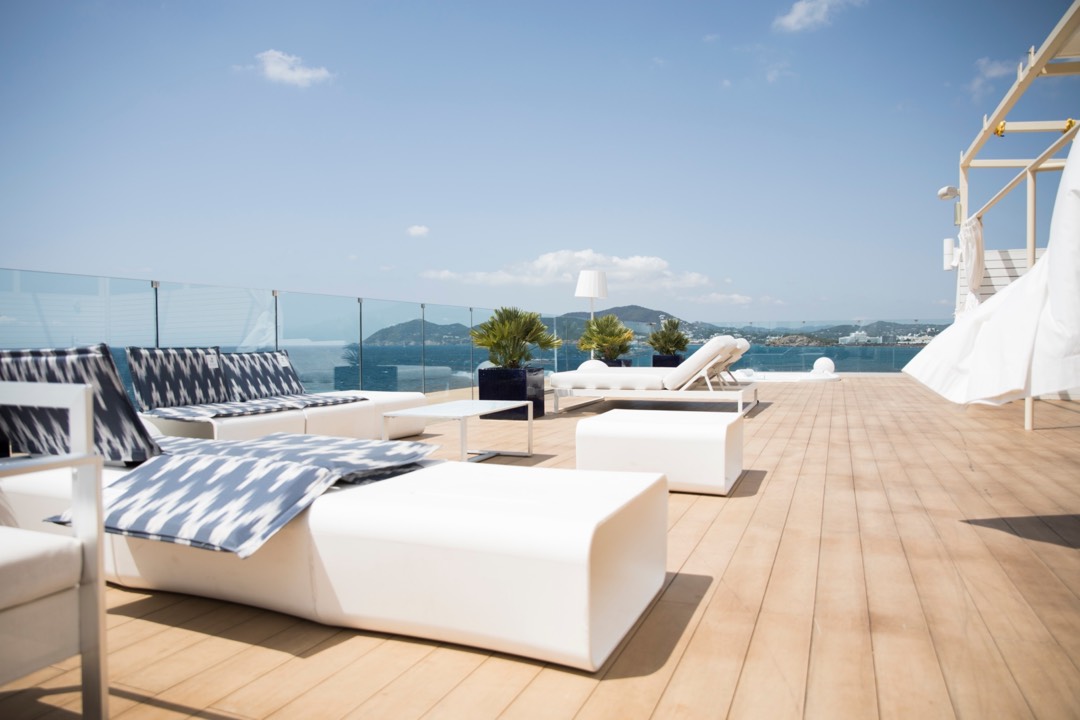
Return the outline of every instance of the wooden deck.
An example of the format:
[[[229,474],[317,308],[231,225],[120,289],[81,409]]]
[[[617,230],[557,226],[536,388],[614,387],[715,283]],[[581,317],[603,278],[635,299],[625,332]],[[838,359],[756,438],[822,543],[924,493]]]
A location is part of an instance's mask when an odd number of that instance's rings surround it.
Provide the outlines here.
[[[560,718],[1063,718],[1080,716],[1080,403],[1037,403],[1036,432],[1023,431],[1022,403],[1000,408],[952,406],[903,376],[846,376],[840,383],[762,384],[762,403],[746,421],[744,475],[730,498],[670,494],[667,584],[602,671],[591,674],[459,646],[327,627],[258,609],[173,594],[135,592],[109,587],[108,634],[113,717],[124,718]],[[72,659],[0,689],[0,718],[76,717],[79,705],[77,661]],[[610,403],[541,419],[535,425],[536,456],[487,461],[573,468],[576,420],[611,407]],[[483,420],[469,427],[474,444],[512,449],[525,443],[521,424]],[[425,438],[443,444],[443,457],[456,457],[456,425],[431,425]]]

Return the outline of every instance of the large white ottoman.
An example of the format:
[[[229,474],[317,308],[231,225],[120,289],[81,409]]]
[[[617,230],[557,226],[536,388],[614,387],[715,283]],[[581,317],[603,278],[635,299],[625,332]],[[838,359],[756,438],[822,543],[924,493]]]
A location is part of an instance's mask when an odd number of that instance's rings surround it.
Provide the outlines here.
[[[578,469],[664,472],[670,490],[709,494],[727,495],[742,473],[743,447],[743,418],[741,414],[720,412],[615,409],[597,416],[580,420],[576,430],[576,460]]]
[[[668,494],[662,474],[598,472],[443,461],[395,478],[360,486],[335,486],[248,557],[108,533],[105,537],[105,578],[123,586],[171,591],[253,605],[331,625],[415,636],[511,653],[591,671],[601,667],[661,589],[665,581]],[[71,474],[59,470],[0,479],[0,521],[61,532],[71,531],[39,520],[70,507]],[[122,468],[105,468],[106,484],[125,474]]]

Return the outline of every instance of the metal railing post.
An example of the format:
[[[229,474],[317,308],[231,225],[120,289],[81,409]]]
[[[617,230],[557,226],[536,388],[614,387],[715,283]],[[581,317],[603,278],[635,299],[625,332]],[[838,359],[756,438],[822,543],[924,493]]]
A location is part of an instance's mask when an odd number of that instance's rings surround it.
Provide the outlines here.
[[[153,280],[152,279],[151,284],[154,296],[154,331],[155,333],[154,348],[160,348],[160,326],[159,303],[159,281]]]

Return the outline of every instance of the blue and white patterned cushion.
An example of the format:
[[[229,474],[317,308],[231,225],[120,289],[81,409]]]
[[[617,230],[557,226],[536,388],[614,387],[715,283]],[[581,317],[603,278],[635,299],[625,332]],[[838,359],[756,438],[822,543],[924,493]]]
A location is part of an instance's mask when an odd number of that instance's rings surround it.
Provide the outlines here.
[[[372,472],[414,464],[425,458],[435,450],[436,446],[425,443],[402,441],[387,441],[282,433],[273,433],[259,438],[238,441],[197,439],[178,437],[164,437],[160,439],[161,451],[167,454],[257,457],[317,466],[329,469],[344,482],[356,483],[368,480]]]
[[[286,398],[275,398],[271,397],[240,402],[226,402],[206,404],[156,408],[146,411],[147,415],[173,420],[188,421],[204,421],[215,418],[237,417],[272,413],[285,410],[299,410],[303,408],[302,404]]]
[[[140,462],[159,454],[159,450],[129,402],[107,344],[61,349],[0,350],[0,380],[15,381],[90,384],[93,388],[94,400],[93,411],[95,448],[105,459],[116,462]],[[69,452],[67,413],[61,409],[3,406],[0,410],[0,431],[10,439],[13,451],[50,454]]]
[[[336,481],[335,472],[325,468],[264,458],[199,455],[162,455],[147,462],[104,488],[105,529],[113,533],[235,553],[242,558],[250,555]],[[66,517],[52,519],[63,522]]]
[[[299,407],[305,408],[329,406],[365,401],[368,398],[346,395],[311,394],[305,393],[306,394],[280,396],[280,399],[294,403]]]
[[[291,363],[288,353],[284,350],[270,352],[228,353],[222,355],[225,374],[232,399],[238,401],[285,395],[304,395],[305,390]]]
[[[433,445],[411,442],[388,442],[278,433],[254,440],[218,441],[173,437],[162,437],[162,454],[103,488],[106,530],[118,534],[235,553],[246,558],[337,481],[365,483],[408,471],[435,449]],[[60,523],[70,523],[70,511],[48,520]]]
[[[127,347],[127,353],[135,397],[139,408],[144,411],[154,408],[227,402],[233,400],[228,390],[220,352],[217,347],[199,348],[149,348]]]

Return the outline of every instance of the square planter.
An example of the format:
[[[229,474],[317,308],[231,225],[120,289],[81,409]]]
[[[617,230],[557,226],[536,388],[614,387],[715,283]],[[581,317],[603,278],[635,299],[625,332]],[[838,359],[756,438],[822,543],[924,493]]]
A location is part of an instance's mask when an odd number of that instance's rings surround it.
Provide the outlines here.
[[[654,354],[652,357],[652,367],[677,367],[682,362],[683,357],[679,355],[662,355]]]
[[[511,368],[493,367],[478,370],[479,400],[530,400],[533,404],[533,418],[538,418],[544,416],[544,370],[539,367]],[[488,419],[527,420],[527,409],[523,407],[483,416]]]

